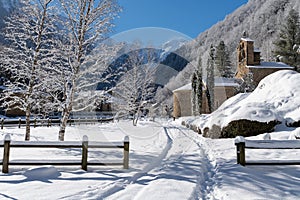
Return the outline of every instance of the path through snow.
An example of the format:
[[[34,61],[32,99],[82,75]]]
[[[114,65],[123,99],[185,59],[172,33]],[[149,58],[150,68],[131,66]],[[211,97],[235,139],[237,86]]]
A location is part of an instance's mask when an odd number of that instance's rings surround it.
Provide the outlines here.
[[[129,121],[112,124],[68,127],[67,140],[80,140],[85,133],[91,140],[100,141],[118,141],[126,135],[130,137],[130,170],[106,166],[102,168],[98,167],[89,167],[88,171],[79,170],[77,166],[73,168],[58,168],[54,166],[40,166],[29,170],[27,166],[21,167],[12,167],[10,174],[0,174],[0,185],[2,189],[0,197],[15,199],[72,199],[119,199],[124,200],[157,199],[213,199],[213,189],[216,184],[216,167],[209,159],[207,149],[200,136],[185,127],[168,122],[156,123],[144,121],[139,123],[138,127],[133,127]],[[123,151],[108,150],[94,151],[90,150],[89,155],[90,159],[120,159]],[[53,133],[57,131],[57,127],[49,128],[42,127],[31,130],[35,140],[55,140]],[[27,149],[16,153],[12,152],[12,157],[29,158],[38,156],[50,158],[51,154],[43,151],[38,152],[33,149]],[[55,156],[62,156],[62,158],[76,157],[80,158],[80,154],[73,149],[66,150],[58,149],[50,152]],[[2,136],[9,133],[15,141],[23,138],[23,129],[8,129],[1,132]],[[29,188],[33,189],[27,192]]]
[[[186,128],[167,125],[160,134],[166,134],[167,138],[168,138],[165,147],[155,160],[149,164],[142,170],[138,172],[131,178],[123,182],[123,184],[117,183],[109,190],[103,193],[101,197],[98,196],[99,199],[105,198],[106,199],[207,199],[214,185],[213,176],[215,175],[214,168],[208,158],[200,143],[196,138],[197,135]]]

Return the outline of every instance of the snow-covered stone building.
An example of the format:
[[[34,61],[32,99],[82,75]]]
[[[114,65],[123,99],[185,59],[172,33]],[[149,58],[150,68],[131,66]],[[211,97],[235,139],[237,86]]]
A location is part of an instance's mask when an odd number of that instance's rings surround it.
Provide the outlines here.
[[[294,68],[281,62],[261,62],[260,51],[254,48],[254,40],[253,40],[249,38],[241,38],[241,39],[237,48],[237,71],[235,77],[239,79],[243,79],[248,73],[252,73],[253,77],[253,80],[256,86],[264,77],[265,77],[277,71],[286,69],[291,70],[295,69]]]
[[[173,116],[177,118],[177,117],[186,116],[191,116],[192,114],[192,107],[191,92],[192,88],[191,83],[188,84],[183,86],[173,91]],[[214,97],[215,101],[214,102],[214,107],[217,108],[225,101],[236,94],[237,90],[236,90],[239,85],[236,80],[237,79],[233,78],[215,77]],[[207,84],[203,83],[204,87],[203,86],[202,103],[202,108],[201,113],[209,113],[208,100],[206,94],[206,85]]]
[[[282,70],[294,70],[294,68],[284,63],[280,62],[262,62],[261,60],[260,51],[254,48],[254,40],[247,38],[241,38],[241,39],[237,48],[237,70],[234,78],[215,77],[214,98],[214,108],[216,109],[225,101],[229,98],[233,96],[237,93],[237,89],[245,76],[250,73],[252,73],[253,81],[256,86],[265,77],[277,71]],[[191,91],[192,89],[190,83],[173,91],[173,116],[175,117],[188,116],[192,115]],[[203,88],[203,95],[202,93],[203,101],[202,109],[201,113],[209,113],[207,98],[205,94],[206,88]]]

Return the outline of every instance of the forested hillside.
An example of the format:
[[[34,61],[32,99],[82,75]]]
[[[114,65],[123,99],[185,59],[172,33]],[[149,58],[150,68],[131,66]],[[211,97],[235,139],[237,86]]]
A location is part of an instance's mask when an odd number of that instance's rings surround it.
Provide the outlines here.
[[[199,55],[202,55],[202,65],[205,69],[207,61],[208,51],[211,45],[212,44],[217,46],[222,39],[229,49],[234,72],[236,67],[236,51],[237,45],[244,31],[247,31],[248,36],[254,40],[255,40],[255,47],[261,50],[262,59],[269,61],[274,59],[272,52],[275,48],[273,43],[277,37],[282,26],[285,22],[285,19],[291,9],[294,9],[299,12],[300,10],[300,0],[249,0],[249,2],[239,8],[231,14],[225,17],[226,18],[199,35],[195,40],[184,46],[179,50],[179,54],[192,61],[187,67],[167,84],[167,87],[172,90],[191,81],[189,77],[190,77],[196,66]]]

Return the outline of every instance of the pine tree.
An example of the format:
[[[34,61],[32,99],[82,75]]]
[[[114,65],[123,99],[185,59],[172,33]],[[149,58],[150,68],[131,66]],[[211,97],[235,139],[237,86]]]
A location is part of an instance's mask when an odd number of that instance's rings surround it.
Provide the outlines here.
[[[216,48],[215,62],[216,68],[217,69],[219,74],[221,77],[225,77],[229,78],[233,77],[233,73],[231,69],[231,64],[228,51],[226,46],[224,42],[225,41],[221,41],[217,47]]]
[[[191,95],[192,103],[192,113],[194,116],[199,115],[201,114],[202,108],[202,85],[203,87],[202,80],[202,72],[201,57],[199,57],[198,64],[198,66],[195,72],[193,73],[191,81],[192,81],[192,91]]]
[[[209,57],[207,63],[207,82],[206,80],[207,87],[207,91],[206,91],[208,102],[209,112],[213,112],[214,110],[214,77],[215,59],[215,49],[213,45],[212,44],[210,48]]]
[[[254,91],[256,87],[253,80],[253,74],[249,72],[246,76],[244,76],[242,81],[243,81],[240,85],[238,89],[238,92],[246,93],[248,92],[252,92]]]
[[[191,95],[192,111],[192,115],[195,116],[197,115],[197,76],[196,72],[194,72],[191,79],[192,90]]]
[[[280,58],[280,60],[292,66],[296,67],[300,65],[300,57],[297,53],[294,48],[295,46],[300,44],[300,27],[299,14],[296,10],[292,9],[286,19],[286,23],[283,25],[278,37],[278,39],[274,42],[276,48],[274,54],[275,52],[275,56]]]
[[[197,107],[198,114],[201,114],[202,108],[202,92],[203,94],[202,88],[203,84],[202,77],[202,62],[201,57],[199,57],[198,64],[198,70],[196,71],[197,79]]]

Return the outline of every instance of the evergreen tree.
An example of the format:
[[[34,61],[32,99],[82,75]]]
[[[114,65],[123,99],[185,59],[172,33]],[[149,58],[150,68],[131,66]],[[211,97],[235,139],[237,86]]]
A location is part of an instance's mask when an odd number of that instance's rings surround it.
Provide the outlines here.
[[[274,44],[275,44],[275,56],[280,57],[280,60],[292,66],[296,67],[300,65],[300,57],[295,50],[295,45],[299,45],[300,43],[300,29],[299,12],[296,12],[298,11],[292,9],[286,19],[286,24],[283,25],[278,37]]]
[[[203,94],[202,88],[203,84],[202,77],[202,62],[201,57],[199,57],[198,64],[198,70],[196,71],[197,79],[197,85],[196,83],[197,89],[197,110],[199,114],[201,114],[202,108],[202,92]]]
[[[202,91],[202,72],[201,57],[199,57],[198,65],[198,69],[193,73],[192,78],[192,91],[191,95],[192,103],[192,114],[195,115],[199,115],[201,114],[202,106]]]
[[[221,77],[225,77],[229,78],[233,77],[233,73],[231,69],[231,64],[228,51],[226,46],[224,42],[225,41],[221,41],[217,47],[216,48],[215,63],[217,71],[218,70],[220,78]]]
[[[197,76],[196,72],[194,72],[191,79],[192,90],[191,95],[192,110],[192,114],[194,117],[197,113],[197,104],[196,106],[197,100]]]
[[[242,81],[243,81],[240,85],[238,89],[238,92],[246,93],[248,92],[252,92],[254,91],[256,87],[253,80],[253,74],[249,72],[246,76],[244,76]]]
[[[206,80],[207,87],[207,91],[206,93],[208,101],[209,112],[213,112],[214,110],[214,77],[215,59],[215,49],[213,45],[211,45],[210,50],[209,56],[207,64],[207,82]]]

